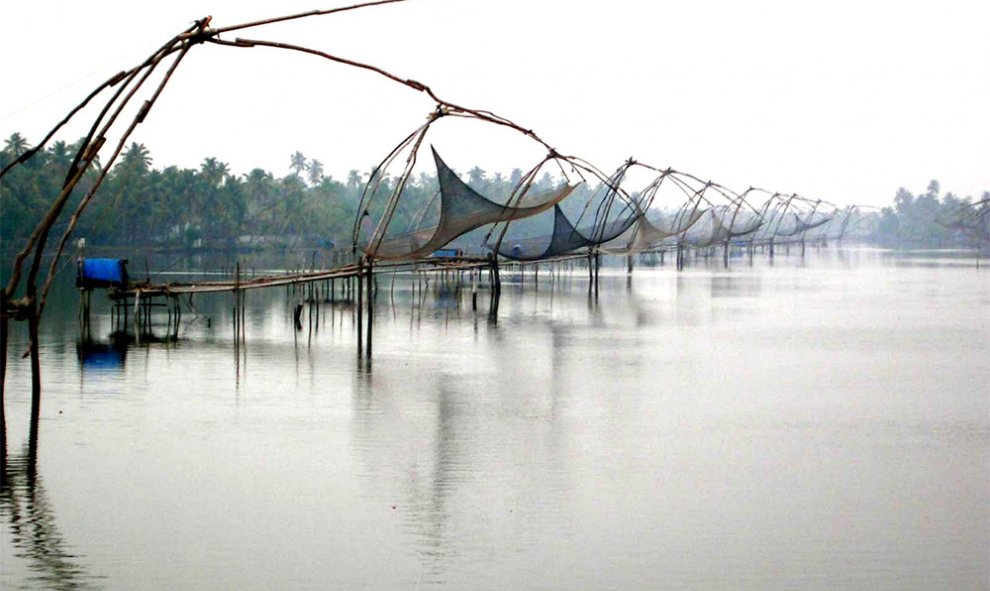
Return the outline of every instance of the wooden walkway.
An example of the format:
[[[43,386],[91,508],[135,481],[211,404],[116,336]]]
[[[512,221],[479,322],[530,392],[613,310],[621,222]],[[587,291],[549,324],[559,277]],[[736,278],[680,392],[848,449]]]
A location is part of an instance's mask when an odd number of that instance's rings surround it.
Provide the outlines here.
[[[229,279],[188,282],[130,282],[126,289],[111,290],[108,294],[111,299],[116,300],[138,297],[176,296],[188,294],[229,292],[309,283],[339,279],[359,278],[368,272],[368,266],[350,264],[330,269],[307,271],[251,278],[247,279],[235,276]],[[467,269],[487,265],[488,261],[481,257],[462,256],[458,257],[430,258],[398,263],[383,263],[372,265],[372,272],[394,271],[399,268],[414,267],[436,269]]]

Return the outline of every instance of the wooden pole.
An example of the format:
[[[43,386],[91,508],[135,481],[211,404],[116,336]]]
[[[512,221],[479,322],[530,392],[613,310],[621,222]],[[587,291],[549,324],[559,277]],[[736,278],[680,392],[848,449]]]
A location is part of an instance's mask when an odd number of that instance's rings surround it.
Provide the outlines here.
[[[40,361],[37,306],[33,300],[28,308],[28,316],[30,347],[30,363],[32,376],[32,399],[29,440],[29,455],[32,466],[36,457],[37,449],[40,414],[41,394]]]
[[[234,341],[235,355],[239,349],[240,329],[239,325],[240,319],[240,265],[238,261],[235,268],[235,285],[233,294],[234,296],[234,310],[233,319]]]
[[[5,473],[6,461],[6,449],[7,451],[6,438],[5,403],[5,383],[7,356],[8,334],[8,315],[5,301],[0,300],[0,473]]]
[[[372,354],[373,316],[374,297],[373,296],[373,284],[374,278],[373,267],[370,261],[367,267],[367,289],[367,346],[366,357],[370,358]]]
[[[363,282],[360,281],[360,277],[363,270],[363,258],[358,264],[358,265],[357,300],[356,308],[358,357],[361,357],[363,350]]]
[[[480,275],[480,268],[471,270],[471,277],[472,299],[472,310],[477,311],[477,297],[478,279]]]
[[[140,344],[140,314],[139,310],[140,298],[140,289],[135,292],[134,317],[134,332],[137,344]]]

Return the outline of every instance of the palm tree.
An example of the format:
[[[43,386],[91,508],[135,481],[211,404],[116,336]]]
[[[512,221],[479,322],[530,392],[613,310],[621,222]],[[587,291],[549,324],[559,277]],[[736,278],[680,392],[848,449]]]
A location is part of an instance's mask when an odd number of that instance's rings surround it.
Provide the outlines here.
[[[306,157],[299,151],[297,151],[291,155],[291,161],[290,168],[294,171],[296,175],[301,175],[302,172],[308,168]]]
[[[68,145],[65,141],[60,140],[53,143],[49,150],[50,161],[58,171],[64,172],[68,168],[72,161],[73,157],[73,153]]]
[[[503,197],[509,193],[505,186],[506,180],[501,172],[496,172],[493,177],[490,183],[490,187],[493,187],[493,196],[498,197]]]
[[[509,181],[513,188],[517,186],[521,181],[523,176],[523,172],[520,168],[515,168],[511,171]]]
[[[248,202],[248,214],[255,221],[255,233],[266,233],[258,222],[263,212],[267,212],[268,226],[272,226],[276,215],[276,206],[278,202],[275,197],[274,180],[272,174],[261,168],[255,168],[245,176],[245,186]]]
[[[206,237],[217,238],[217,231],[222,225],[224,214],[222,201],[219,196],[219,191],[229,173],[229,166],[213,157],[207,157],[201,164],[198,177],[199,185],[196,195],[198,217],[207,229]]]
[[[487,180],[485,171],[477,166],[475,166],[467,172],[469,179],[468,184],[473,188],[477,190],[483,189]]]
[[[427,172],[420,172],[418,182],[420,186],[426,189],[433,188],[436,184],[436,177],[432,175]]]
[[[356,189],[361,184],[362,178],[360,173],[358,169],[353,169],[349,171],[347,179],[347,184],[348,188],[352,189]]]
[[[107,204],[115,212],[107,221],[105,231],[117,239],[122,239],[133,244],[140,238],[148,238],[152,230],[147,225],[149,218],[149,210],[147,198],[150,180],[149,173],[152,160],[146,147],[142,144],[134,142],[123,152],[119,163],[114,167],[107,187],[114,200]]]
[[[28,150],[28,141],[19,133],[15,132],[6,140],[4,150],[14,159],[19,157]]]
[[[133,142],[125,151],[122,155],[120,166],[123,166],[126,170],[136,172],[140,174],[146,173],[150,168],[152,163],[152,159],[148,150],[143,144]]]
[[[229,175],[229,164],[220,161],[213,157],[208,157],[201,163],[200,170],[200,175],[206,186],[212,189],[220,186]]]
[[[310,161],[308,169],[308,179],[313,186],[318,185],[324,174],[323,164],[318,159],[314,159]]]

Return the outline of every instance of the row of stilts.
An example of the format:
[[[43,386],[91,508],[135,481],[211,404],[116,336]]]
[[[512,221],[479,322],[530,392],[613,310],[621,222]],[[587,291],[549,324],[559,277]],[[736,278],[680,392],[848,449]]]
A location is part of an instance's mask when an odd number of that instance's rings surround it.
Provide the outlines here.
[[[286,286],[287,291],[301,300],[293,308],[293,321],[297,330],[303,330],[303,303],[334,302],[338,299],[354,303],[357,329],[357,350],[359,358],[371,359],[374,340],[374,305],[378,292],[376,276],[387,269],[362,258],[353,274],[315,281],[301,280]],[[144,339],[155,339],[152,329],[156,316],[161,326],[161,316],[153,313],[164,308],[166,339],[177,339],[182,318],[182,307],[177,295],[146,295],[136,290],[132,297],[119,297],[114,300],[111,317],[114,335],[127,337],[139,343]],[[497,320],[499,299],[501,293],[503,264],[493,254],[482,260],[449,268],[417,269],[417,279],[413,286],[414,295],[422,292],[429,283],[429,275],[437,276],[440,283],[455,280],[462,286],[466,274],[470,282],[472,310],[477,310],[483,277],[487,274],[489,294],[489,317]],[[584,256],[584,263],[577,257],[532,263],[533,279],[538,285],[541,266],[549,267],[550,280],[565,270],[574,270],[578,265],[587,264],[590,293],[597,294],[602,263],[601,253],[594,252]],[[235,286],[233,290],[233,340],[238,361],[243,357],[246,334],[245,290],[242,286],[242,268],[239,262],[234,265]],[[37,323],[27,310],[32,370],[32,400],[30,446],[37,444],[37,422],[40,411],[40,375],[37,351]],[[683,269],[691,257],[712,258],[719,246],[697,248],[679,244],[671,250],[676,258],[677,269]],[[780,247],[789,252],[792,243],[778,245],[771,241],[759,245],[725,246],[723,252],[723,259],[727,267],[731,248],[740,249],[752,258],[757,250],[768,254],[771,261]],[[79,321],[82,338],[89,338],[91,334],[92,290],[82,290],[79,305]],[[640,254],[650,262],[664,265],[668,251],[663,249],[652,253]],[[5,417],[0,403],[0,447],[6,448]],[[311,328],[319,323],[320,307],[310,306],[308,322]],[[5,309],[0,327],[4,333],[0,339],[5,347],[7,342],[7,313]],[[0,376],[5,376],[6,351],[0,351]],[[525,281],[524,265],[515,264],[520,281]],[[627,270],[630,275],[633,269],[633,257],[627,257]],[[802,256],[805,251],[805,241],[794,242],[800,246]],[[395,269],[392,269],[391,293],[394,289]],[[255,274],[252,268],[248,273],[252,279]]]
[[[288,284],[285,290],[298,300],[293,309],[293,321],[297,330],[303,330],[303,304],[318,302],[334,303],[337,298],[356,303],[358,352],[360,356],[370,357],[373,343],[374,329],[373,305],[377,290],[376,269],[372,262],[362,259],[353,274],[334,278]],[[487,272],[491,298],[491,308],[497,312],[498,302],[502,286],[500,261],[490,254],[483,263],[431,270],[443,279],[456,274],[460,282],[465,273],[470,276],[472,309],[476,310],[482,274]],[[134,337],[139,343],[142,335],[150,334],[153,308],[167,308],[166,331],[170,338],[177,338],[182,313],[177,296],[169,296],[166,304],[149,297],[142,298],[140,292],[136,292],[133,304]],[[246,336],[245,323],[244,291],[241,287],[242,270],[239,262],[234,265],[235,286],[233,290],[233,328],[235,348],[240,348]],[[695,247],[679,244],[673,250],[678,270],[683,269],[691,256],[709,259],[718,247]],[[129,301],[122,299],[115,302],[112,317],[115,333],[127,333],[129,321]],[[601,252],[590,252],[586,256],[589,284],[589,291],[597,294],[602,260]],[[731,248],[736,248],[753,258],[755,250],[768,251],[772,260],[775,253],[775,243],[771,241],[763,245],[726,246],[723,250],[723,262],[728,267]],[[91,291],[85,290],[80,301],[80,326],[85,336],[90,332]],[[554,266],[573,268],[578,258],[567,258],[554,262],[531,262],[534,280],[538,283],[540,265],[549,265],[552,279]],[[664,265],[667,250],[662,249],[651,253],[643,253],[640,257],[649,257],[649,263]],[[319,306],[310,311],[309,325],[319,321]],[[627,256],[627,274],[633,273],[634,257]],[[414,292],[422,288],[419,280],[413,287]],[[800,247],[804,256],[805,244],[802,240]],[[390,291],[394,289],[394,269]],[[526,276],[520,272],[519,277],[524,281]],[[516,268],[522,269],[523,265],[515,263]],[[789,253],[790,244],[783,246]]]

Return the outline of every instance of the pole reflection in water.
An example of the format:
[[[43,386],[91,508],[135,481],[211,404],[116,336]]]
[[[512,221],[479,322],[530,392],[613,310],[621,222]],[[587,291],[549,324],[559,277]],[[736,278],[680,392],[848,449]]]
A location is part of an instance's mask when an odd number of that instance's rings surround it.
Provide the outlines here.
[[[59,529],[55,509],[46,492],[41,476],[37,470],[29,448],[25,447],[21,454],[9,457],[5,463],[0,484],[0,516],[10,537],[4,543],[29,570],[29,574],[8,572],[12,565],[7,563],[0,574],[0,587],[7,588],[7,577],[16,577],[40,588],[60,590],[75,590],[98,589],[101,578],[91,574],[80,564],[82,557],[72,552],[72,544],[65,539]]]
[[[139,348],[124,352],[49,325],[43,360],[48,366],[40,452],[47,488],[28,473],[25,453],[5,472],[0,514],[3,587],[141,589],[154,576],[176,589],[365,588],[383,589],[690,588],[705,579],[714,588],[788,589],[821,579],[839,588],[985,589],[987,427],[984,396],[987,286],[972,268],[930,267],[920,259],[838,267],[809,253],[810,268],[780,251],[775,266],[721,268],[721,260],[692,260],[685,270],[637,268],[630,287],[623,267],[601,268],[599,298],[589,295],[585,267],[543,269],[520,286],[507,272],[504,294],[484,280],[477,309],[469,283],[436,274],[400,273],[374,305],[374,363],[355,355],[357,311],[348,293],[315,294],[312,337],[295,330],[294,305],[280,290],[256,292],[246,313],[252,347],[233,359],[228,297],[202,297],[201,308],[218,321],[191,323],[180,345],[162,346],[142,338]],[[18,450],[25,436],[30,399],[25,361],[15,360],[8,400]]]

